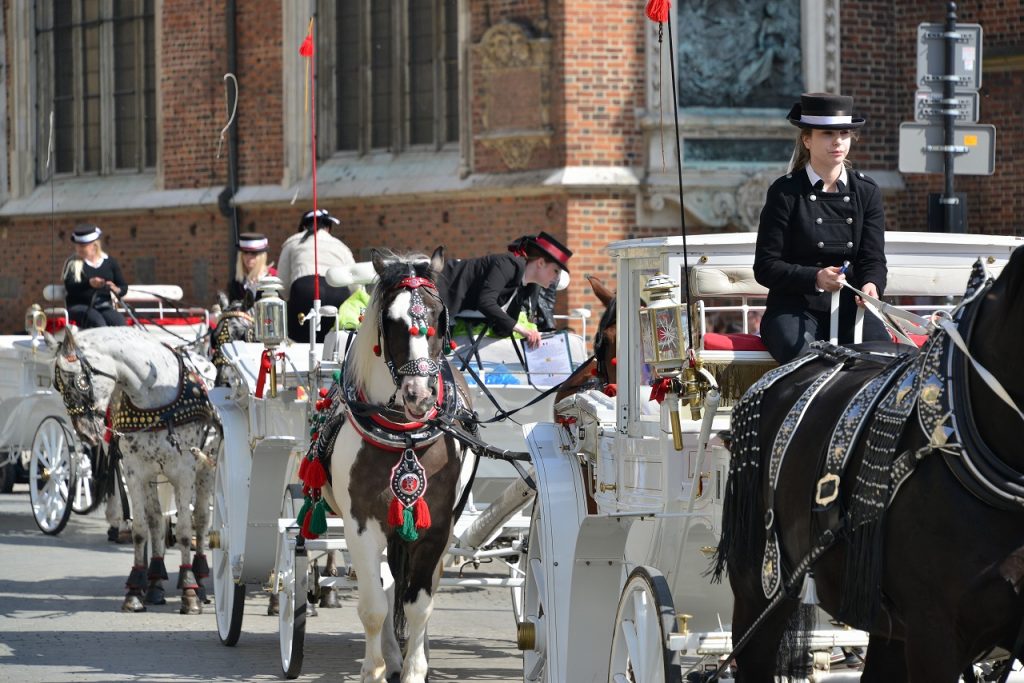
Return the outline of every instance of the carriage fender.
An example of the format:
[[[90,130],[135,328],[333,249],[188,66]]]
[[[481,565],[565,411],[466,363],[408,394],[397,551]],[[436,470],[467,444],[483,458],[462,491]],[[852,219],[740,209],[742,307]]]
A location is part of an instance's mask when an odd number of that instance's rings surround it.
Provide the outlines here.
[[[576,455],[562,449],[558,432],[563,427],[550,423],[535,423],[524,426],[524,432],[536,473],[538,522],[542,545],[540,555],[548,598],[546,651],[549,680],[566,681],[607,680],[607,658],[593,656],[594,652],[610,649],[613,624],[623,580],[622,562],[631,519],[587,515],[585,485]]]
[[[70,425],[70,420],[60,397],[56,392],[47,390],[8,399],[0,402],[0,415],[3,419],[0,425],[0,450],[20,451],[29,449],[39,426],[46,417],[53,416],[60,418],[66,425]]]

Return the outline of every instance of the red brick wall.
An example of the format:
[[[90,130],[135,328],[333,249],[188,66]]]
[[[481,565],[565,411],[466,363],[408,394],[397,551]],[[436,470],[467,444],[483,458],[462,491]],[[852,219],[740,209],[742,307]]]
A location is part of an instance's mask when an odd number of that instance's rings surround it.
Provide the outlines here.
[[[237,3],[237,63],[240,91],[238,115],[240,185],[280,184],[283,174],[283,151],[282,48],[297,50],[299,46],[282,46],[281,10],[283,4],[278,0],[247,0]]]

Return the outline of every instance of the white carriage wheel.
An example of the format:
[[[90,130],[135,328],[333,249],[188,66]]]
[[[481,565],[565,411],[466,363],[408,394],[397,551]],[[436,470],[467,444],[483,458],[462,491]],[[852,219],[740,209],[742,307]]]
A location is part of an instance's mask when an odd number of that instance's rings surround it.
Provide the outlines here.
[[[609,683],[681,683],[681,670],[675,653],[667,648],[668,636],[676,631],[674,607],[670,589],[663,575],[653,568],[641,566],[632,571],[621,594],[616,614],[609,665]]]
[[[98,484],[89,454],[80,444],[76,443],[74,453],[77,476],[71,508],[77,514],[87,514],[95,510],[99,503]]]
[[[211,547],[213,582],[215,598],[214,604],[219,638],[225,646],[234,646],[240,637],[245,597],[245,585],[234,580],[230,561],[231,543],[229,512],[232,493],[228,485],[224,466],[216,469],[211,531],[215,531],[219,539],[216,547]]]
[[[76,486],[76,474],[77,464],[73,455],[71,443],[72,437],[60,418],[48,415],[39,425],[33,438],[29,474],[30,501],[35,521],[40,530],[49,535],[59,534],[66,525],[72,509],[70,497]]]
[[[513,604],[519,603],[522,616],[518,629],[522,648],[523,633],[529,633],[532,638],[534,648],[523,648],[523,669],[524,681],[540,681],[550,683],[546,672],[547,658],[546,647],[547,643],[546,626],[550,612],[548,608],[548,590],[543,567],[541,509],[538,498],[531,515],[530,531],[526,542],[527,551],[521,555],[520,568],[525,574],[520,596],[514,595],[518,588],[513,588]]]
[[[289,537],[287,530],[281,534],[277,582],[279,601],[279,635],[282,672],[286,678],[293,679],[299,676],[302,668],[307,609],[308,560],[306,550],[297,544],[295,537]]]

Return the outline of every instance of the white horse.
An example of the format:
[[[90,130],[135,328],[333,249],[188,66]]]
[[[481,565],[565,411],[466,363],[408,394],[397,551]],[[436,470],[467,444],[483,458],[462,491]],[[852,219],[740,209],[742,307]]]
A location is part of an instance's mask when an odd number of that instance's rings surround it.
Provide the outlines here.
[[[205,551],[214,478],[214,458],[207,453],[215,453],[220,441],[220,425],[206,394],[206,383],[191,363],[186,363],[182,352],[173,350],[145,332],[125,327],[106,327],[87,330],[74,334],[69,329],[58,347],[54,379],[77,431],[84,442],[95,446],[112,437],[121,454],[123,470],[133,511],[132,529],[134,560],[121,610],[133,612],[145,611],[143,600],[152,604],[165,603],[162,580],[168,578],[163,560],[165,549],[163,514],[154,484],[161,473],[173,484],[178,510],[176,536],[181,558],[178,586],[182,591],[181,614],[200,614],[205,593],[200,581],[210,573]],[[145,544],[148,536],[153,553],[147,568]],[[190,543],[194,532],[197,550],[193,559]]]
[[[344,401],[349,414],[334,439],[322,433],[319,438],[331,445],[319,452],[317,467],[305,467],[304,481],[310,485],[309,470],[317,469],[316,481],[328,506],[343,515],[345,537],[358,584],[358,612],[367,637],[361,675],[362,683],[381,683],[401,675],[402,683],[423,683],[428,673],[426,630],[454,520],[460,469],[465,456],[462,444],[433,426],[435,417],[463,414],[469,406],[464,379],[442,357],[449,340],[447,312],[433,282],[443,266],[443,249],[436,250],[433,257],[386,258],[375,251],[373,261],[379,277],[375,292],[346,360],[343,389],[327,395]],[[387,593],[382,586],[381,558],[385,550],[394,583]],[[396,633],[405,624],[408,633],[404,661]],[[331,483],[322,485],[324,469],[331,473]]]

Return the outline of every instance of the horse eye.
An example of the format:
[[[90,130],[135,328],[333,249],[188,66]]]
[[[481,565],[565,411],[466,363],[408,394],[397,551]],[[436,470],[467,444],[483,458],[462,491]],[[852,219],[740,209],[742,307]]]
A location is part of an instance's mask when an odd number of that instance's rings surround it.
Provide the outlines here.
[[[75,379],[75,384],[78,389],[83,392],[88,391],[89,387],[89,381],[87,377],[83,374],[84,375],[78,375]]]

